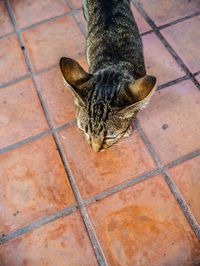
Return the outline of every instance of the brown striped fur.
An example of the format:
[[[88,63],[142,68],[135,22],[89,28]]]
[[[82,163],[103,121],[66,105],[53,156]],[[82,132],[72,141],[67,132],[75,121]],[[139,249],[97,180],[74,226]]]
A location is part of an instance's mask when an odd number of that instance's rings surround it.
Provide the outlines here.
[[[142,44],[138,29],[131,11],[129,0],[84,0],[84,13],[87,23],[87,58],[89,66],[89,73],[86,73],[77,62],[69,58],[63,57],[60,61],[61,70],[65,79],[70,85],[75,97],[75,103],[77,107],[77,123],[79,128],[84,132],[86,139],[94,151],[99,151],[109,147],[115,143],[129,132],[131,123],[134,116],[149,100],[155,90],[156,78],[152,76],[148,76],[145,69]]]

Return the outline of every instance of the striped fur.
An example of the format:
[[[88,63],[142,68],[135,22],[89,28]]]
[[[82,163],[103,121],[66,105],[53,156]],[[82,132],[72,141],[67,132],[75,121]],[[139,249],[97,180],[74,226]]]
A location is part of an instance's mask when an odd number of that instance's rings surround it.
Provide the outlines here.
[[[87,42],[87,57],[89,64],[91,74],[97,71],[97,70],[106,68],[107,66],[118,65],[122,66],[126,70],[136,79],[142,77],[146,74],[142,49],[142,43],[139,35],[138,28],[136,24],[130,8],[130,1],[126,0],[86,0],[85,2],[84,11],[88,7],[87,12],[87,27],[88,31]]]
[[[135,114],[139,110],[149,101],[150,97],[155,89],[155,77],[147,76],[144,63],[142,43],[139,34],[138,29],[131,11],[129,0],[83,0],[84,15],[87,22],[87,58],[89,66],[89,74],[84,71],[78,63],[68,58],[62,58],[60,62],[61,70],[66,81],[70,84],[75,97],[75,102],[77,106],[77,118],[78,126],[84,133],[88,142],[92,147],[94,151],[99,151],[111,146],[121,138],[127,131]]]

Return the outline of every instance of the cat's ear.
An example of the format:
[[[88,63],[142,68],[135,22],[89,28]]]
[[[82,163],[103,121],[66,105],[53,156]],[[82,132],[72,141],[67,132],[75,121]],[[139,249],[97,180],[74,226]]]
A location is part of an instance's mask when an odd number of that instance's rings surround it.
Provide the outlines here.
[[[71,87],[75,95],[79,100],[79,101],[83,103],[83,99],[84,91],[86,88],[86,87],[82,85],[84,84],[89,81],[89,80],[92,76],[92,75],[86,72],[79,64],[79,63],[72,59],[64,57],[63,56],[60,60],[60,68],[64,78]]]
[[[122,114],[128,115],[129,117],[133,116],[135,112],[145,107],[146,104],[148,103],[156,88],[156,78],[153,76],[146,75],[146,76],[135,81],[134,81],[126,86],[124,90],[124,93],[131,103],[129,106],[121,110]]]

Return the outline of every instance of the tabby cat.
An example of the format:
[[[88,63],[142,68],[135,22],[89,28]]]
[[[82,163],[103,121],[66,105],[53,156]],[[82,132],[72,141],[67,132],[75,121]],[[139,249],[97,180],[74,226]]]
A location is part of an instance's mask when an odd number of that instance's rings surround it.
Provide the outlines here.
[[[136,113],[147,104],[155,89],[156,78],[152,76],[146,75],[141,38],[140,38],[137,26],[131,11],[129,0],[84,0],[83,9],[85,18],[87,22],[87,58],[89,66],[89,74],[77,62],[72,59],[64,57],[60,59],[60,67],[64,78],[70,86],[75,98],[75,103],[77,107],[77,122],[78,126],[83,132],[87,141],[95,152],[98,152],[109,147],[131,132],[131,123]]]

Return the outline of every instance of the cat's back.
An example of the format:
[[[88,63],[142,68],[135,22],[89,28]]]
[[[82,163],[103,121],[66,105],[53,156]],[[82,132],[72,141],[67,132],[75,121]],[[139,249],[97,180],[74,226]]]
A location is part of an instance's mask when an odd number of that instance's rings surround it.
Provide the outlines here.
[[[128,33],[133,32],[137,34],[138,33],[138,29],[131,11],[130,5],[130,1],[128,0],[120,0],[122,1],[116,0],[86,0],[85,2],[85,6],[88,11],[88,18],[87,16],[88,24],[88,34],[96,33],[94,29],[98,29],[105,34],[109,32],[115,32],[121,30],[121,32]]]
[[[145,72],[142,48],[142,43],[139,35],[138,28],[131,11],[129,0],[86,0],[85,3],[86,14],[88,32],[87,41],[88,55],[91,66],[91,70],[95,71],[99,68],[103,67],[107,64],[116,64],[119,62],[123,62],[130,66],[130,68],[134,69],[138,68],[140,73],[139,76],[142,76]]]

